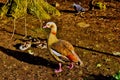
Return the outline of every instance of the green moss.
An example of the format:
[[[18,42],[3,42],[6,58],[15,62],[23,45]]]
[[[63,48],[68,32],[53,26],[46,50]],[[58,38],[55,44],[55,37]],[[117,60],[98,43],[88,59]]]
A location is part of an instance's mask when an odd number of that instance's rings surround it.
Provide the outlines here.
[[[4,6],[0,8],[0,16],[2,17],[6,15],[8,11],[8,6],[4,5]]]
[[[18,18],[24,16],[27,12],[27,0],[22,1],[24,0],[15,0],[13,4],[12,5],[11,13],[14,18]]]
[[[106,10],[106,5],[105,4],[101,2],[98,2],[94,5],[97,7],[101,10]]]
[[[40,4],[40,3],[35,0],[34,1],[30,1],[28,6],[29,12],[30,13],[41,19],[50,19],[51,17],[50,16],[43,8]]]
[[[6,15],[6,14],[11,16],[15,18],[16,19],[20,17],[25,16],[27,13],[28,12],[33,15],[40,19],[50,19],[52,14],[53,15],[56,16],[54,15],[60,16],[60,12],[54,7],[49,4],[43,0],[10,0],[9,3],[8,3],[2,7],[0,12],[1,16]]]

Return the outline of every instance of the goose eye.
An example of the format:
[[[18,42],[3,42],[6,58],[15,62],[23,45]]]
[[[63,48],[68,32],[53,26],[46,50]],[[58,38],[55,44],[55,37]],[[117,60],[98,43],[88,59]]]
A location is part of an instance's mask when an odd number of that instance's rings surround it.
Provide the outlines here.
[[[47,24],[47,26],[50,26],[50,24]]]
[[[51,26],[51,24],[47,24],[47,27],[50,28]]]

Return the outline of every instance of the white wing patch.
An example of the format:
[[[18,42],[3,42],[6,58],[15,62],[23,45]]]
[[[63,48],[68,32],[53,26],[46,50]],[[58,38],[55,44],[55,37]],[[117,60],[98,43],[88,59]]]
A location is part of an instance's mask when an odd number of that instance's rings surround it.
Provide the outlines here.
[[[61,61],[70,61],[67,57],[54,50],[52,49],[51,48],[52,53],[58,57]]]
[[[57,56],[63,56],[61,54],[56,51],[52,49],[50,50]]]

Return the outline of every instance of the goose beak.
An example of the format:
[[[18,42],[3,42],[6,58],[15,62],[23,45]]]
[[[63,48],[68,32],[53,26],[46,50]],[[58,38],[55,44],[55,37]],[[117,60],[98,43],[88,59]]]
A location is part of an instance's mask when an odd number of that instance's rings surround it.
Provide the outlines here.
[[[47,26],[43,26],[43,28],[49,28]]]

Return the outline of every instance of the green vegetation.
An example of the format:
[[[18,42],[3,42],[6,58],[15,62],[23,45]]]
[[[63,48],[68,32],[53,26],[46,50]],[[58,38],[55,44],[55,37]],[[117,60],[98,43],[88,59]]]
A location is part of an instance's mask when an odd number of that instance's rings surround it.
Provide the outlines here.
[[[113,76],[116,80],[120,80],[120,71],[114,75]]]
[[[54,7],[49,4],[43,0],[10,0],[9,2],[4,5],[4,6],[0,8],[1,9],[0,12],[1,17],[6,16],[4,15],[8,15],[14,17],[16,19],[20,17],[24,16],[28,13],[29,13],[35,16],[40,19],[50,19],[52,15],[56,16],[54,15],[60,16],[60,12]]]
[[[106,10],[106,5],[105,4],[101,2],[98,2],[94,5],[97,7],[101,10]]]

